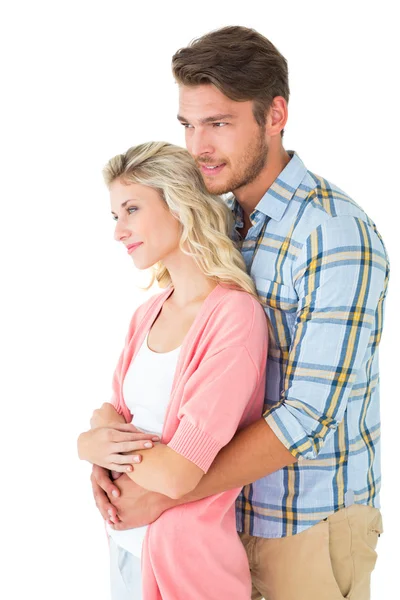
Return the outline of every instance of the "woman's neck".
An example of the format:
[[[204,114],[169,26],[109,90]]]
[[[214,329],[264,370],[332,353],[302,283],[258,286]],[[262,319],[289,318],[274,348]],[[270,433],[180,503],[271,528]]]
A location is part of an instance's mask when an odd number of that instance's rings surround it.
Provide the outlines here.
[[[174,291],[169,300],[169,304],[182,309],[192,302],[197,302],[206,298],[217,285],[216,281],[204,275],[192,257],[186,255],[179,250],[176,254],[167,258],[163,263],[168,270],[171,278]]]

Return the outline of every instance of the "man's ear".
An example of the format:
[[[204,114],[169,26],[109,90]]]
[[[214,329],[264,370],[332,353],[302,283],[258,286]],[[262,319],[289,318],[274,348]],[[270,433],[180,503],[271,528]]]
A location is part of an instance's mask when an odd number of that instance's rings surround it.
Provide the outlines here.
[[[266,122],[266,132],[269,137],[273,137],[281,134],[286,124],[288,117],[288,109],[287,102],[284,98],[280,96],[276,96],[273,100],[269,110]]]

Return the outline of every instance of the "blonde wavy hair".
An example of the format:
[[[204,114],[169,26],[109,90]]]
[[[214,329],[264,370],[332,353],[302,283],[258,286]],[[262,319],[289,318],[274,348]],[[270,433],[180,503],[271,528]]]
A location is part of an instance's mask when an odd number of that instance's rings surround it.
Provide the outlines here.
[[[136,183],[156,189],[167,205],[171,213],[181,224],[180,250],[193,258],[205,276],[218,282],[244,290],[258,299],[253,281],[246,271],[246,267],[243,257],[230,238],[230,234],[233,230],[233,215],[221,197],[208,193],[201,174],[188,151],[183,148],[164,142],[150,142],[130,148],[125,154],[120,154],[112,158],[103,169],[103,176],[108,188],[116,178],[127,184]],[[173,283],[167,268],[160,262],[153,266],[153,276],[148,290],[156,280],[162,289]]]

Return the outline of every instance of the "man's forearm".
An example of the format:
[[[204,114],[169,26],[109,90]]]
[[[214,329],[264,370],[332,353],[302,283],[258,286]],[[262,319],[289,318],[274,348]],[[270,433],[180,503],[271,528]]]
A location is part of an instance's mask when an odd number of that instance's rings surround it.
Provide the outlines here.
[[[260,419],[235,435],[232,441],[220,451],[207,474],[200,481],[195,490],[175,502],[183,504],[238,487],[242,487],[286,466],[295,463],[296,459],[278,439],[264,419]]]

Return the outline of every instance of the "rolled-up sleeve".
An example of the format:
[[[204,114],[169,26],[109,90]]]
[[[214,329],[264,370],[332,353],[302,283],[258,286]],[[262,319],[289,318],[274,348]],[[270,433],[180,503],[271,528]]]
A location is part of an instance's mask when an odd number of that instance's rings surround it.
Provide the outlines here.
[[[367,360],[372,360],[375,348],[379,343],[382,324],[383,303],[386,293],[389,270],[387,255],[380,237],[373,226],[356,217],[348,216],[331,217],[310,234],[293,266],[293,279],[298,298],[298,307],[280,402],[267,410],[263,415],[266,421],[280,440],[296,458],[314,459],[331,433],[335,431],[343,417],[351,390],[356,380],[359,370],[364,367]]]

